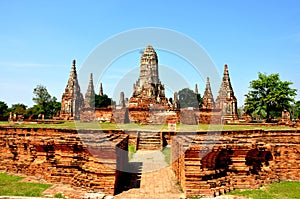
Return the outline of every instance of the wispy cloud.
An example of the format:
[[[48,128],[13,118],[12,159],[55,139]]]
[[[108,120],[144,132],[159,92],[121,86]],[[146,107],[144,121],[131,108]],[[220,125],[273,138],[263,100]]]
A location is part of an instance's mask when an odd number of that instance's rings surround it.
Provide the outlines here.
[[[0,62],[0,66],[3,67],[35,67],[33,68],[38,67],[36,68],[44,67],[48,68],[59,67],[63,67],[66,65],[60,64],[53,64],[37,63],[29,63],[23,62],[25,63],[13,62]]]

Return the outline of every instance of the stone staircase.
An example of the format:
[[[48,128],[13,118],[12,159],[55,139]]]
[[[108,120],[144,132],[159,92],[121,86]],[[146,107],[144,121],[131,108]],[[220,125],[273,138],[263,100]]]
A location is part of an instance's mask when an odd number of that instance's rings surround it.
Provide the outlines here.
[[[140,150],[160,150],[162,149],[160,133],[158,132],[139,132],[138,137],[138,145],[137,149]]]

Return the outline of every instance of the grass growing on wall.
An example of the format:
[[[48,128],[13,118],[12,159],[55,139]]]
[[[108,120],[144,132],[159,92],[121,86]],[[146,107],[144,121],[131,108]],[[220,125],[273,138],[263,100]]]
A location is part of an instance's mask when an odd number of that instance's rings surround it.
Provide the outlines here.
[[[43,196],[42,193],[47,189],[53,185],[50,184],[29,183],[27,182],[18,182],[24,178],[25,177],[19,177],[8,175],[4,173],[0,173],[0,196],[24,196],[35,197],[39,197]]]

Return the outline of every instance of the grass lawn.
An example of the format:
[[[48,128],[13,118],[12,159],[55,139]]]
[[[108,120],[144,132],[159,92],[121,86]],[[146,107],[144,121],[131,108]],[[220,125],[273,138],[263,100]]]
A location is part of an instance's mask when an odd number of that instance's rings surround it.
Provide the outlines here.
[[[156,125],[142,125],[133,123],[123,124],[100,123],[96,122],[83,122],[65,121],[59,124],[47,124],[25,123],[20,123],[10,124],[6,121],[0,121],[0,126],[20,127],[37,128],[50,128],[73,129],[90,129],[113,130],[119,129],[130,130],[143,130],[164,131],[168,131],[168,124]],[[228,124],[224,125],[210,125],[206,124],[192,125],[177,124],[176,127],[177,131],[195,131],[218,130],[218,131],[225,130],[252,130],[256,129],[271,130],[286,130],[291,129],[295,130],[296,128],[285,126],[274,126],[254,125],[256,124],[250,125],[241,125],[237,124],[233,125]]]
[[[300,182],[281,182],[279,183],[275,183],[268,185],[265,186],[260,189],[256,190],[235,190],[228,193],[228,195],[235,195],[244,196],[248,198],[257,199],[300,199]]]
[[[135,147],[134,145],[129,145],[128,148],[128,160],[130,161],[133,157],[134,153],[136,152]]]
[[[162,150],[163,155],[164,153],[165,158],[165,162],[169,165],[170,165],[170,160],[171,148],[169,147],[164,147]]]
[[[48,188],[52,186],[51,184],[27,183],[29,182],[18,182],[24,178],[25,177],[18,177],[9,175],[2,173],[0,173],[0,196],[22,196],[39,197],[43,196],[42,193],[44,191]]]

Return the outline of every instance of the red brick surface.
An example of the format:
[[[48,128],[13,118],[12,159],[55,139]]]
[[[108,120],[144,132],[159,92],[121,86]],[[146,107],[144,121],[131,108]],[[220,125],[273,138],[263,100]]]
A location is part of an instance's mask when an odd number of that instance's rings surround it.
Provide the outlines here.
[[[128,136],[124,134],[97,131],[81,130],[78,132],[74,130],[50,129],[20,128],[4,128],[0,127],[0,170],[29,175],[34,175],[43,178],[49,182],[60,182],[70,184],[74,186],[95,190],[100,190],[109,195],[113,195],[118,186],[121,186],[122,180],[122,168],[127,164],[128,160],[127,150],[128,146]]]
[[[206,133],[194,133],[189,136],[187,134],[174,137],[172,144],[172,167],[187,197],[196,196],[215,196],[233,189],[234,188],[258,188],[264,184],[282,180],[293,180],[300,181],[300,131],[272,131],[254,130],[252,131],[237,131],[233,132],[227,131],[220,132],[220,135],[210,136]]]

